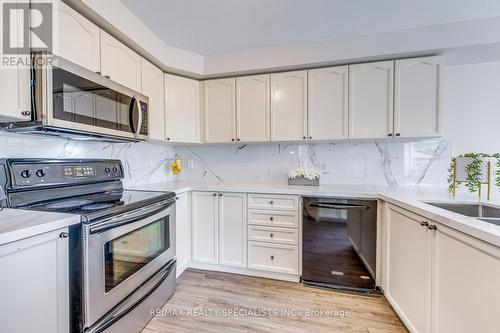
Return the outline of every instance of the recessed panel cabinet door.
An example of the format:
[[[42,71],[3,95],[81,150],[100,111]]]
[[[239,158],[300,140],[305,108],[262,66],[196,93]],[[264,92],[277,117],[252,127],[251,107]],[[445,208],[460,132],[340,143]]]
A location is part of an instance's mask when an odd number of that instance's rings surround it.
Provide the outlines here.
[[[193,262],[217,264],[218,262],[218,198],[216,192],[192,192],[192,205],[193,249],[192,258]]]
[[[236,141],[235,100],[235,78],[226,79],[208,80],[203,83],[204,88],[203,92],[204,96],[205,136],[206,143],[220,143]]]
[[[110,79],[136,91],[141,91],[141,57],[122,43],[107,33],[101,30],[101,71],[103,75],[111,77]]]
[[[236,78],[236,100],[237,122],[237,138],[241,141],[247,142],[270,141],[270,75],[256,75]]]
[[[56,47],[55,51],[57,55],[92,71],[96,72],[100,71],[100,29],[95,25],[68,6],[59,0],[55,6],[58,23],[58,27],[55,38],[57,39]]]
[[[246,213],[246,203],[247,197],[245,193],[225,193],[219,193],[219,263],[223,265],[246,267],[247,263],[247,236]]]
[[[271,74],[271,138],[273,141],[306,140],[307,130],[307,71],[296,71],[284,73]]]
[[[349,137],[355,139],[368,139],[393,137],[393,73],[394,61],[385,61],[364,64],[350,65],[349,70]]]
[[[348,139],[348,66],[339,66],[341,67],[321,68],[308,71],[308,133],[309,139],[317,140],[336,139]]]
[[[495,332],[499,330],[500,324],[500,317],[497,312],[500,307],[500,290],[498,285],[500,273],[500,249],[457,231],[438,224],[437,230],[433,231],[433,290],[435,294],[433,298],[433,333],[451,332],[456,333],[483,332]]]
[[[171,142],[194,143],[200,143],[200,82],[196,80],[190,79],[168,74],[165,74],[166,126],[166,140]]]
[[[141,59],[142,91],[143,94],[149,97],[148,112],[148,117],[149,139],[163,141],[165,140],[165,115],[164,82],[164,72],[143,58]]]
[[[425,57],[412,59],[396,60],[395,65],[395,82],[394,131],[395,135],[403,137],[435,137],[441,135],[441,101],[440,92],[441,66],[439,57]]]
[[[431,276],[431,235],[427,227],[421,225],[422,218],[395,206],[386,205],[383,213],[385,220],[387,251],[385,267],[386,271],[386,295],[399,314],[405,325],[409,327],[411,332],[428,333],[430,328]]]

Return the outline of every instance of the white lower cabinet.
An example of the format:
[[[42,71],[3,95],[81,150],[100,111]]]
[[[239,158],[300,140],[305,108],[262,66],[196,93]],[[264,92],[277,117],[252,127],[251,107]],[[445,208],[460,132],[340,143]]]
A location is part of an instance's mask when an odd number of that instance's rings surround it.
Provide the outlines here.
[[[185,192],[177,195],[176,208],[176,245],[177,267],[177,276],[179,276],[188,266],[191,260],[191,199],[191,193]]]
[[[0,246],[0,265],[2,272],[0,276],[0,293],[2,300],[0,304],[0,332],[19,333],[38,332],[64,333],[69,332],[69,294],[68,238],[61,237],[61,233],[68,232],[65,228],[8,244]]]
[[[192,239],[193,243],[192,250],[192,258],[193,262],[214,264],[218,264],[218,209],[217,192],[193,192],[192,195]]]
[[[219,264],[229,266],[246,267],[246,193],[192,192],[193,230],[193,262],[198,263]]]
[[[265,243],[249,241],[248,246],[249,268],[270,271],[289,274],[298,274],[299,270],[298,251],[298,247],[294,246],[272,243]]]
[[[411,332],[452,333],[487,332],[496,332],[500,326],[500,318],[497,314],[500,303],[500,290],[497,285],[500,274],[500,248],[496,247],[396,206],[384,202],[382,214],[383,243],[382,248],[382,286],[390,303]]]

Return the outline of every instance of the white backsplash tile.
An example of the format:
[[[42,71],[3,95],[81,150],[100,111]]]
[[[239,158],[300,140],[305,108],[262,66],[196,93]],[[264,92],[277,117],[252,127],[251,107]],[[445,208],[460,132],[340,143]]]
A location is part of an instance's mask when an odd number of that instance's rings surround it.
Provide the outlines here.
[[[0,158],[83,158],[118,159],[122,161],[125,173],[124,186],[131,186],[140,185],[170,180],[172,176],[169,166],[174,156],[173,147],[165,144],[144,142],[138,143],[113,143],[82,141],[35,135],[16,134],[0,132]]]
[[[198,146],[175,147],[175,152],[183,161],[185,170],[176,179],[182,180],[237,181],[250,181],[283,183],[287,182],[287,170],[301,166],[313,167],[321,171],[321,184],[368,184],[391,185],[446,185],[447,170],[451,155],[451,142],[441,139],[430,140],[402,141],[391,141],[335,143],[285,144],[202,145]],[[195,166],[191,169],[187,168],[189,160],[193,160]]]

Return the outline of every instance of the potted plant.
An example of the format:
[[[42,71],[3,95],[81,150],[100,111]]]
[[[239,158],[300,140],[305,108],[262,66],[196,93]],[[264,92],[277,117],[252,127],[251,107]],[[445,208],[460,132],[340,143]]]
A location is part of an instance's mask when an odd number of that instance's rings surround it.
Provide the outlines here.
[[[288,185],[298,185],[315,186],[319,186],[320,172],[312,168],[298,168],[289,170],[288,175]]]
[[[479,153],[465,153],[452,158],[448,180],[450,193],[455,194],[457,188],[463,183],[470,192],[481,192],[481,184],[488,184],[488,200],[489,198],[490,190],[493,182],[496,186],[500,187],[500,153],[493,154]]]

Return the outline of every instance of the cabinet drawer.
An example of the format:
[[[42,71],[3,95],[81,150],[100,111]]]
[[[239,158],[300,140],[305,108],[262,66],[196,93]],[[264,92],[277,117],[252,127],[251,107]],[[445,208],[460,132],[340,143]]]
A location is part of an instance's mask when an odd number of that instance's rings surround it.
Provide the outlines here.
[[[256,242],[248,241],[248,268],[290,274],[298,274],[298,247],[289,245]]]
[[[298,233],[298,229],[279,228],[262,226],[248,226],[248,240],[252,241],[267,242],[279,243],[293,245],[298,245],[299,234]]]
[[[299,196],[279,195],[256,194],[252,194],[248,196],[248,207],[255,209],[274,209],[281,210],[298,211],[299,203]]]
[[[298,213],[294,212],[273,211],[259,210],[249,210],[248,215],[248,225],[259,225],[281,227],[298,228],[299,222],[298,224],[299,218]]]

